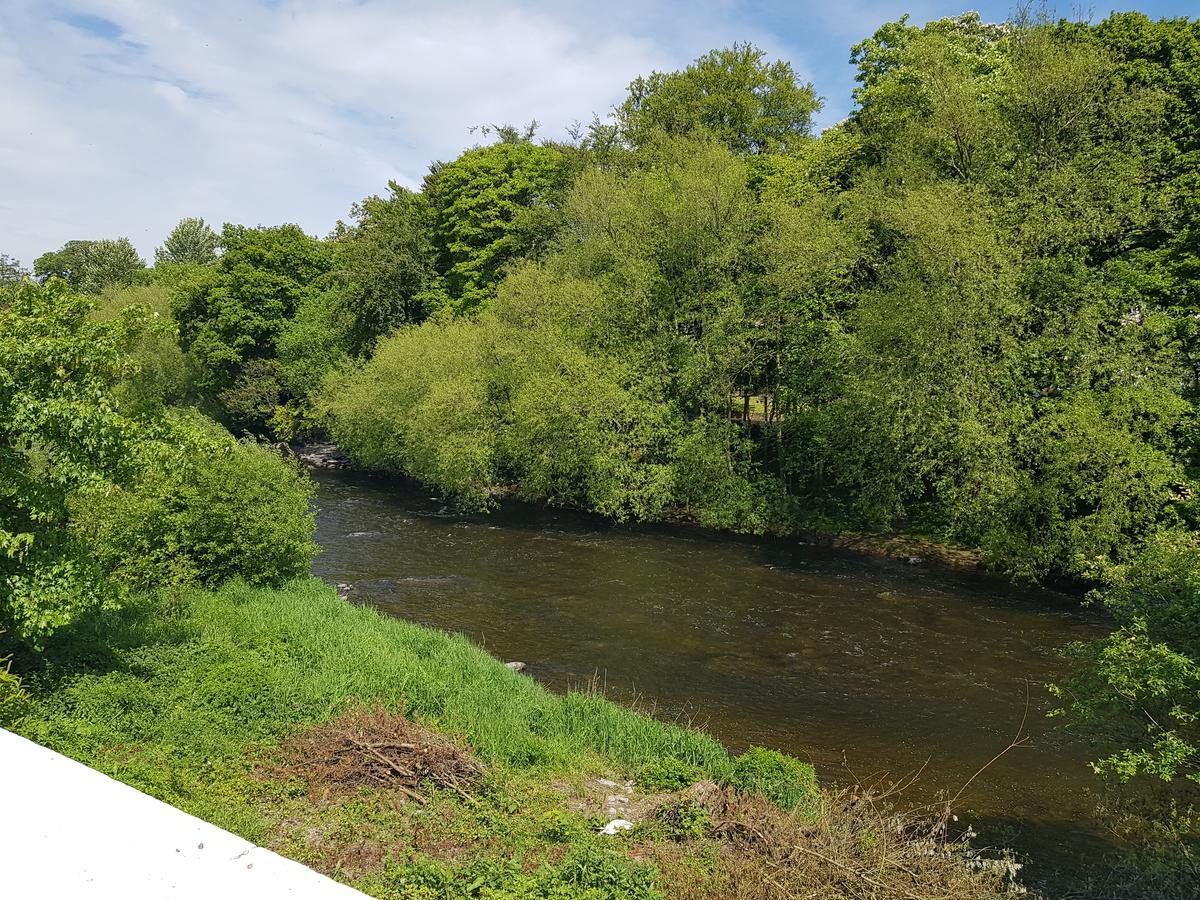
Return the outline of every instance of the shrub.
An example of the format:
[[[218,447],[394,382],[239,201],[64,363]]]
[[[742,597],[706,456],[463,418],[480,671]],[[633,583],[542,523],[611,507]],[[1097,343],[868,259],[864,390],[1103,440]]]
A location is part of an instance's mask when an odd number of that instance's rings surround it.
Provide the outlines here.
[[[655,811],[655,821],[663,827],[669,837],[674,840],[683,841],[705,837],[712,823],[711,816],[705,809],[692,800],[684,800],[678,802],[666,804]]]
[[[591,844],[575,845],[550,878],[543,878],[549,888],[558,888],[559,884],[579,889],[582,896],[599,900],[659,900],[661,895],[654,886],[657,870],[651,865],[632,861],[617,851]],[[562,896],[548,891],[549,896]]]
[[[543,814],[540,820],[539,834],[543,839],[556,843],[568,843],[583,834],[585,829],[583,823],[578,816],[558,809],[551,809]]]
[[[808,811],[814,806],[819,795],[815,772],[812,766],[774,750],[760,747],[752,747],[734,760],[728,783],[738,791],[763,797],[782,809],[790,811]]]
[[[75,528],[92,544],[94,557],[126,584],[141,587],[194,582],[213,586],[237,577],[253,584],[276,584],[306,573],[316,547],[311,540],[314,528],[309,503],[314,489],[293,464],[269,448],[250,441],[235,441],[203,419],[174,424],[182,448],[159,443],[150,451],[142,476],[126,489],[108,485],[82,498]]]
[[[700,770],[674,757],[666,757],[651,762],[637,774],[636,783],[641,790],[652,792],[669,792],[683,789],[697,781],[701,775]]]
[[[653,887],[657,869],[650,865],[633,861],[614,850],[587,843],[572,847],[559,865],[546,865],[532,872],[525,872],[517,859],[499,860],[482,857],[455,871],[438,860],[419,858],[411,862],[390,865],[381,874],[367,878],[359,886],[379,896],[401,900],[439,900],[452,897],[485,897],[489,900],[631,900],[660,900],[661,894]]]

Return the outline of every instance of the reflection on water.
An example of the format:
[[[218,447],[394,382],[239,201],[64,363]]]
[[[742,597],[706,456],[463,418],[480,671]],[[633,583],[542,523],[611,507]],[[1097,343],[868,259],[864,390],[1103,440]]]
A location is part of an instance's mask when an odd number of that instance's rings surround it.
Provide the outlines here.
[[[759,743],[813,762],[825,780],[898,779],[925,766],[907,801],[922,802],[941,792],[952,795],[1012,739],[1025,713],[1030,746],[1011,751],[971,783],[961,801],[987,842],[1014,842],[1043,858],[1065,862],[1101,838],[1091,818],[1093,777],[1085,765],[1097,752],[1049,729],[1045,685],[1063,672],[1056,648],[1103,633],[1102,625],[1070,600],[1045,593],[1022,593],[1002,583],[772,540],[741,540],[685,530],[618,528],[590,516],[512,505],[488,517],[461,517],[409,485],[339,472],[320,472],[317,573],[329,581],[350,583],[349,598],[419,623],[466,633],[501,658],[526,661],[528,675],[557,690],[599,678],[612,698],[636,702],[659,717],[701,725],[736,750]]]

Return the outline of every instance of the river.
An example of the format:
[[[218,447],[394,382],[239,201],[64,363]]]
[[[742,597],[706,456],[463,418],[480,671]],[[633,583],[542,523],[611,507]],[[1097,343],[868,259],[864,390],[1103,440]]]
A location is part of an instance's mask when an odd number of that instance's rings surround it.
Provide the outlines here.
[[[418,623],[465,633],[500,658],[527,662],[526,674],[557,691],[598,681],[608,696],[669,720],[702,726],[736,751],[759,743],[813,762],[824,781],[879,783],[917,778],[899,802],[911,805],[954,794],[1013,739],[1024,719],[1024,745],[1005,754],[970,783],[958,801],[960,820],[973,822],[984,845],[1013,845],[1031,856],[1034,871],[1070,870],[1104,841],[1093,814],[1095,779],[1085,764],[1098,752],[1052,726],[1045,684],[1061,676],[1065,664],[1056,651],[1067,643],[1103,634],[1103,623],[1069,597],[1017,589],[998,580],[807,546],[785,539],[744,539],[677,527],[620,527],[584,514],[510,503],[489,516],[460,515],[409,483],[338,471],[318,471],[318,576],[349,585],[349,599]]]

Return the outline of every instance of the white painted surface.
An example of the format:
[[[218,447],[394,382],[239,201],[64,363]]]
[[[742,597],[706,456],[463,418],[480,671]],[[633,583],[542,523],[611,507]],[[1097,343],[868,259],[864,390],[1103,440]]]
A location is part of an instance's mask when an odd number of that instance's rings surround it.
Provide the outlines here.
[[[361,900],[365,895],[166,804],[53,751],[0,728],[0,896],[7,900],[92,900],[201,900],[234,900],[238,898],[310,898],[314,900]]]

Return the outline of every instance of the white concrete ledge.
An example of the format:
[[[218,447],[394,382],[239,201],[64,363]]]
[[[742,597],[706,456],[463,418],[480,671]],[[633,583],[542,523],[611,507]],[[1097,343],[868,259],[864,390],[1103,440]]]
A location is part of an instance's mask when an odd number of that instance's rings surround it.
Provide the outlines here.
[[[110,898],[124,900],[159,900],[259,898],[312,898],[316,900],[360,900],[366,895],[166,804],[53,751],[0,728],[0,897],[24,900],[39,898]]]

